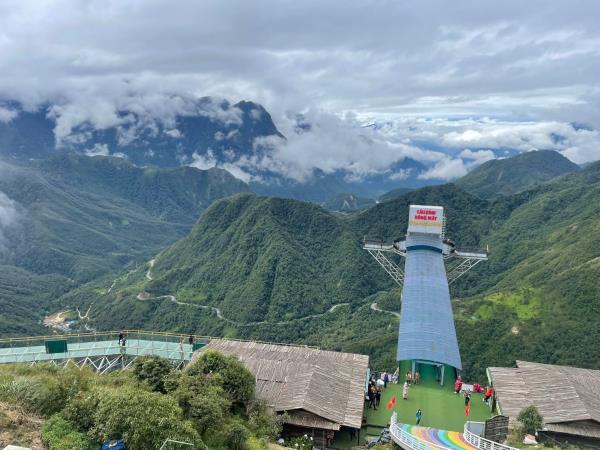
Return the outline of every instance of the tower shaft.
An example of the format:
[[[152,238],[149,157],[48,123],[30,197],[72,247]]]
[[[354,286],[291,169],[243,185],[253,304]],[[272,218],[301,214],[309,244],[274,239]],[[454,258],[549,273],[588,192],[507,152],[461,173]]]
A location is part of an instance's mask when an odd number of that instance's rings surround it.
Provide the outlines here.
[[[411,232],[407,237],[404,285],[402,295],[401,319],[399,329],[397,361],[418,360],[443,363],[458,369],[462,368],[452,311],[448,284],[443,257],[443,244],[441,235]]]

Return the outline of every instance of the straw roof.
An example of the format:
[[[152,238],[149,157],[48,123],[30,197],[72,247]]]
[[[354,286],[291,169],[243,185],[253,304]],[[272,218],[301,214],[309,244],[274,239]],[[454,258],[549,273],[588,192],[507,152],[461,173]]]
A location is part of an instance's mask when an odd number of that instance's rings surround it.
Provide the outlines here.
[[[507,415],[513,424],[522,409],[530,405],[535,405],[544,418],[546,430],[590,436],[600,432],[600,370],[596,370],[521,361],[517,361],[517,368],[501,368],[493,367],[488,370],[502,414]]]
[[[213,339],[193,357],[208,349],[238,357],[256,377],[256,397],[267,401],[272,409],[279,412],[287,411],[291,417],[289,423],[308,427],[337,430],[342,426],[361,428],[364,404],[364,389],[369,356],[356,354],[328,351],[304,347],[228,340],[224,339]]]

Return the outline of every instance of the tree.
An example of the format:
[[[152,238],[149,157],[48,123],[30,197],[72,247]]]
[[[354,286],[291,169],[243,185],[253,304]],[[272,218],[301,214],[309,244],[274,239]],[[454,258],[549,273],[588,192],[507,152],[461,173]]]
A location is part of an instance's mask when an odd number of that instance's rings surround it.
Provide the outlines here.
[[[223,423],[225,417],[231,405],[219,381],[208,375],[200,375],[192,376],[184,374],[178,377],[177,382],[177,386],[172,392],[173,397],[176,398],[183,411],[185,417],[193,421],[199,433],[204,433],[209,427],[216,427]],[[170,385],[173,380],[169,380]]]
[[[175,399],[170,396],[157,393],[144,391],[134,387],[124,387],[117,390],[105,389],[99,396],[100,400],[94,418],[94,426],[89,433],[101,440],[117,437],[125,440],[129,450],[145,450],[160,447],[165,440],[170,438],[193,443],[203,447],[198,434],[191,422],[184,420],[182,411]]]
[[[254,375],[236,358],[232,356],[227,356],[215,351],[206,351],[187,369],[190,375],[206,374],[211,374],[215,375],[215,379],[219,380],[229,400],[234,403],[246,403],[254,397],[255,383]]]
[[[278,415],[270,413],[267,409],[267,403],[263,400],[253,401],[250,406],[248,414],[249,419],[248,419],[250,428],[256,436],[270,440],[274,440],[281,434],[282,428],[286,415]]]
[[[543,425],[543,417],[537,408],[533,404],[521,410],[517,418],[518,421],[523,425],[523,429],[524,433],[534,435],[538,430],[542,429]]]
[[[133,365],[133,375],[139,380],[147,383],[151,387],[153,391],[165,393],[165,379],[173,370],[173,366],[169,360],[162,358],[152,356],[154,357],[143,357],[136,359]]]

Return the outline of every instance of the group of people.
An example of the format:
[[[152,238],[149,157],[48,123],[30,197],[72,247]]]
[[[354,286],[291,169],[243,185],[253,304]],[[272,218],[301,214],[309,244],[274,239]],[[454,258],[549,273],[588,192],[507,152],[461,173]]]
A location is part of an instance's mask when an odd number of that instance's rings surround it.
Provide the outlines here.
[[[417,371],[414,372],[414,376],[411,370],[408,370],[406,373],[405,382],[404,382],[402,394],[403,394],[403,399],[406,400],[408,399],[409,388],[411,384],[412,384],[416,385],[420,383],[420,373]]]
[[[473,385],[466,385],[470,388],[464,389],[466,395],[468,392],[470,397],[470,391],[484,394],[483,401],[488,404],[493,395],[494,391],[491,386],[485,386],[485,387],[477,383]],[[460,394],[463,389],[463,382],[461,376],[459,375],[456,380],[454,384],[454,390],[456,394]],[[467,405],[467,401],[465,401],[465,405]]]
[[[369,381],[367,391],[368,407],[377,410],[377,407],[379,407],[381,398],[381,393],[383,389],[387,388],[387,386],[391,381],[391,376],[387,372],[383,372],[378,379],[374,376],[376,375],[372,375]]]
[[[459,374],[454,384],[454,390],[456,394],[462,394],[464,397],[465,415],[469,416],[471,405],[472,392],[483,394],[483,401],[488,405],[493,396],[495,390],[490,386],[484,386],[480,384],[463,384],[462,378]],[[372,376],[368,384],[367,395],[368,407],[377,410],[380,404],[382,390],[386,389],[389,382],[398,383],[398,370],[397,370],[391,377],[387,372],[383,372],[379,378]],[[403,384],[402,397],[404,400],[408,400],[408,396],[411,385],[416,385],[420,383],[420,373],[417,371],[413,372],[409,369],[405,375],[405,380]],[[424,414],[420,408],[415,413],[416,425],[420,425]],[[395,396],[388,403],[388,408],[392,410],[396,400]]]
[[[409,385],[413,383],[415,384],[415,385],[420,383],[420,375],[419,371],[415,371],[413,375],[412,370],[408,370],[406,373],[406,381]]]

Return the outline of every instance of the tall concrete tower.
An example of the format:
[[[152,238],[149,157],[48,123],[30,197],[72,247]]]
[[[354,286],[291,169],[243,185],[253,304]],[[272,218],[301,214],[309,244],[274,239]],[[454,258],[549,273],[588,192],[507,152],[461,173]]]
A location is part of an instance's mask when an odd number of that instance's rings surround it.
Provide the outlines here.
[[[480,262],[487,259],[487,252],[477,249],[457,249],[453,242],[445,238],[445,219],[443,206],[410,205],[408,226],[406,240],[387,243],[380,241],[365,240],[364,247],[402,288],[402,299],[397,354],[397,360],[401,362],[410,362],[414,371],[416,364],[427,364],[436,366],[439,370],[440,382],[444,377],[444,367],[449,366],[458,370],[462,367],[450,300],[449,284]],[[393,254],[401,256],[405,261],[404,268],[392,259]]]

